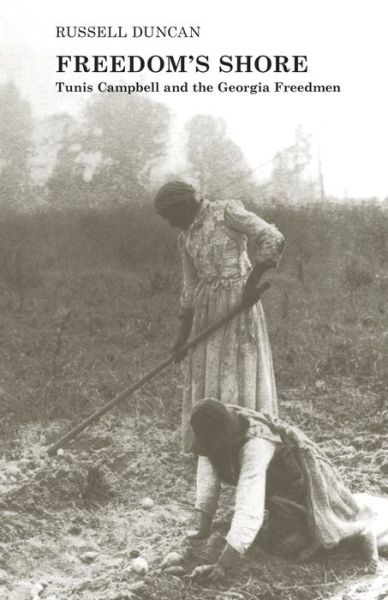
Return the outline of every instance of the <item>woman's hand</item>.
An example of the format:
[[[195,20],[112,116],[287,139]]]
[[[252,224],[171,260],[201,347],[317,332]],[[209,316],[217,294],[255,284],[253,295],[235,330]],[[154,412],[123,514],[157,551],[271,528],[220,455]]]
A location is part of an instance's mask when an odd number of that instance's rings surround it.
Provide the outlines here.
[[[267,261],[256,265],[251,272],[246,282],[243,292],[243,302],[249,303],[252,296],[256,291],[260,280],[263,275],[267,270],[277,265],[272,261]]]
[[[214,583],[222,581],[226,577],[226,573],[224,568],[217,563],[210,565],[201,565],[196,567],[192,572],[190,576],[193,579],[198,580],[204,582]]]
[[[191,574],[191,578],[206,582],[213,582],[211,583],[222,581],[226,576],[227,571],[234,565],[239,558],[239,553],[232,547],[227,542],[224,548],[216,563],[209,565],[202,565],[195,568]]]
[[[189,541],[203,540],[208,538],[210,534],[210,532],[202,532],[198,529],[196,530],[189,530],[186,535],[186,540]]]
[[[187,541],[203,540],[208,538],[211,532],[212,516],[200,510],[199,517],[199,525],[198,529],[188,531],[186,537]]]

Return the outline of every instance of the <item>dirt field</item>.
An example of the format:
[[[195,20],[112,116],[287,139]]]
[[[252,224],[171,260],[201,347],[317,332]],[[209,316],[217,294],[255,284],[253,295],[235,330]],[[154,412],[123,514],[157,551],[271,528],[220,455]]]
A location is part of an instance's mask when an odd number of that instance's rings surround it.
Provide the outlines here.
[[[202,598],[235,599],[306,599],[331,598],[359,600],[369,598],[382,600],[388,593],[388,568],[384,560],[378,576],[364,575],[362,559],[336,553],[316,556],[309,564],[272,555],[265,550],[265,540],[253,547],[245,560],[241,560],[225,584],[210,589],[194,584],[188,576],[194,566],[206,560],[222,543],[222,536],[227,530],[232,504],[231,490],[226,490],[213,535],[208,542],[195,545],[183,564],[187,575],[177,576],[160,572],[160,562],[170,550],[183,551],[185,530],[193,526],[194,463],[179,454],[179,435],[167,428],[161,415],[161,427],[156,427],[154,418],[141,419],[131,411],[117,409],[115,413],[87,431],[55,458],[47,458],[44,448],[66,430],[66,422],[52,422],[49,426],[27,425],[20,429],[18,458],[2,461],[0,470],[1,492],[0,598],[18,600],[36,597],[48,599],[116,600],[128,598],[151,599],[187,599]],[[312,390],[303,392],[309,397],[309,405],[297,390],[290,390],[282,399],[283,410],[323,444],[352,488],[388,493],[386,480],[388,440],[388,415],[380,414],[366,430],[356,424],[366,413],[355,396],[350,412],[346,406],[332,408],[338,390],[328,390],[323,394]],[[145,558],[150,568],[146,576],[133,572],[133,558],[139,555]],[[334,420],[341,425],[341,436],[332,437]],[[147,497],[153,501],[153,507],[144,508],[142,502]],[[44,588],[32,587],[40,582]],[[356,434],[350,433],[356,426]]]
[[[51,271],[22,292],[9,284],[0,286],[1,370],[0,403],[1,454],[0,471],[0,600],[67,600],[182,599],[253,600],[289,600],[330,598],[334,600],[382,600],[388,596],[388,570],[386,560],[377,576],[365,575],[361,558],[336,553],[316,555],[308,564],[269,553],[264,533],[223,584],[209,589],[193,582],[188,576],[194,566],[210,560],[227,530],[233,504],[231,489],[225,491],[212,538],[186,554],[181,577],[160,571],[161,560],[170,550],[183,550],[185,533],[194,523],[194,461],[180,455],[179,435],[181,383],[185,365],[171,366],[120,407],[83,433],[59,456],[48,459],[45,449],[76,422],[98,408],[164,358],[174,336],[180,270],[168,264],[165,269],[147,268],[138,273],[116,268],[76,270]],[[388,418],[385,393],[385,288],[353,290],[349,295],[334,278],[332,287],[323,282],[320,289],[280,274],[273,276],[273,289],[264,300],[274,353],[282,417],[292,420],[326,448],[352,490],[388,494]],[[134,558],[139,555],[149,563],[147,575],[134,573]],[[153,500],[149,509],[143,506],[144,497]]]

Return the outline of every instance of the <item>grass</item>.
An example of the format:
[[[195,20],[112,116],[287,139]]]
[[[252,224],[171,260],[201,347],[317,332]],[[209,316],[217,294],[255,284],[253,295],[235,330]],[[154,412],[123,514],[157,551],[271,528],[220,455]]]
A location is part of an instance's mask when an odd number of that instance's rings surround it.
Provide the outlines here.
[[[2,380],[0,403],[19,420],[80,416],[110,398],[166,355],[178,326],[177,309],[180,286],[180,271],[173,232],[148,215],[145,210],[139,213],[65,214],[39,215],[0,224],[2,263],[0,267],[0,325],[3,335],[0,357]],[[355,389],[374,395],[376,407],[383,408],[388,380],[387,296],[388,288],[388,213],[372,205],[361,207],[340,207],[274,210],[264,216],[277,223],[286,236],[287,247],[280,267],[268,276],[273,286],[264,299],[279,390],[318,385],[325,386],[346,381],[351,393]],[[181,367],[176,367],[163,374],[138,395],[165,406],[172,415],[179,402],[177,387],[181,381]]]
[[[36,464],[24,471],[29,484],[20,481],[2,489],[7,517],[2,524],[2,554],[10,574],[9,589],[26,577],[32,579],[50,573],[53,591],[81,598],[106,600],[123,589],[129,598],[134,575],[122,575],[129,564],[128,548],[140,549],[153,568],[136,593],[137,598],[177,598],[309,599],[326,597],[345,577],[360,575],[360,563],[329,557],[304,566],[269,555],[259,548],[253,549],[247,560],[236,567],[235,577],[216,589],[206,589],[181,579],[156,573],[162,555],[180,543],[191,518],[194,486],[194,464],[179,457],[180,399],[184,365],[171,366],[73,443],[67,468],[58,458],[54,463],[42,459],[43,448],[69,429],[71,425],[111,399],[167,355],[177,327],[177,308],[180,286],[180,271],[173,232],[142,212],[135,217],[125,212],[121,214],[42,215],[0,224],[0,328],[2,335],[0,401],[2,468],[12,461],[19,465]],[[379,459],[386,450],[388,362],[387,312],[388,270],[388,217],[385,211],[371,204],[349,208],[273,209],[263,216],[277,223],[288,241],[281,267],[269,276],[273,286],[264,299],[274,359],[282,416],[293,420],[327,448],[351,488],[387,493]],[[98,466],[106,483],[106,496],[91,498],[84,494],[89,468]],[[80,553],[97,548],[98,562],[87,567],[78,564]],[[146,515],[138,506],[144,495],[155,500],[155,510]],[[69,523],[79,520],[82,533],[80,540],[68,534]],[[226,498],[217,533],[224,534],[227,511]],[[28,570],[10,559],[18,554],[28,560]]]

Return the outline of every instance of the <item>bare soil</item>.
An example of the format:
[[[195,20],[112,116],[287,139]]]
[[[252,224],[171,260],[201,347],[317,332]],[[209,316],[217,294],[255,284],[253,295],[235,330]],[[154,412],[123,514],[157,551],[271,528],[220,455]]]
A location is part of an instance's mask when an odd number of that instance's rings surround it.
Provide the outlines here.
[[[388,597],[388,562],[382,559],[378,575],[365,575],[362,558],[337,552],[316,554],[307,564],[272,554],[265,549],[264,536],[234,568],[225,583],[210,588],[196,584],[188,576],[196,565],[210,561],[221,547],[230,519],[233,503],[231,489],[225,490],[212,537],[206,542],[194,545],[183,561],[184,574],[178,576],[160,571],[161,560],[169,551],[185,549],[184,534],[194,523],[195,460],[181,455],[179,432],[171,430],[161,415],[159,424],[153,415],[141,417],[142,405],[140,400],[136,413],[123,407],[91,427],[55,458],[48,458],[45,448],[68,429],[69,421],[51,422],[48,426],[27,424],[18,431],[18,445],[13,458],[4,458],[0,465],[0,598],[5,600],[44,599],[116,600],[135,599],[190,600],[195,598],[285,600],[330,598],[334,600],[381,600]],[[373,406],[355,394],[348,402],[336,403],[339,389],[324,389],[288,390],[281,399],[283,412],[323,445],[352,489],[387,494],[388,413],[374,411]],[[148,572],[140,575],[134,571],[133,562],[138,555],[148,562]],[[146,509],[141,502],[147,497],[152,499],[153,505]]]

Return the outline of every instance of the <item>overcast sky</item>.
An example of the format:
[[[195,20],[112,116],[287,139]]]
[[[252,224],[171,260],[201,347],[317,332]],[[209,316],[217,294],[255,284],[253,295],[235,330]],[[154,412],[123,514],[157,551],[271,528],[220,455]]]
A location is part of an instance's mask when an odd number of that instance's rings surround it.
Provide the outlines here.
[[[296,126],[302,124],[311,135],[316,155],[320,154],[327,193],[351,197],[388,196],[387,160],[388,118],[387,37],[386,30],[388,7],[384,0],[315,0],[241,0],[232,3],[206,0],[185,3],[181,0],[157,0],[95,2],[79,0],[60,2],[37,0],[0,0],[1,50],[0,79],[13,78],[33,104],[36,115],[65,110],[76,114],[88,94],[60,94],[55,91],[55,80],[95,83],[106,78],[112,83],[134,83],[140,76],[128,74],[106,76],[101,74],[57,77],[56,54],[137,54],[146,56],[156,54],[209,54],[212,67],[206,75],[163,75],[158,79],[166,83],[203,81],[215,85],[221,80],[232,84],[263,84],[279,80],[289,83],[339,84],[342,90],[341,94],[240,94],[174,95],[158,94],[155,98],[168,104],[176,117],[178,126],[191,116],[200,112],[224,116],[230,135],[242,148],[250,165],[254,167],[266,161],[278,150],[292,143]],[[55,25],[122,25],[128,32],[133,25],[201,25],[201,38],[192,40],[120,39],[55,39]],[[257,73],[236,75],[218,73],[218,57],[223,54],[244,55],[302,54],[308,56],[309,73],[305,74],[270,75]],[[159,77],[148,73],[143,80],[154,81]],[[266,171],[258,169],[257,178],[265,178]]]

